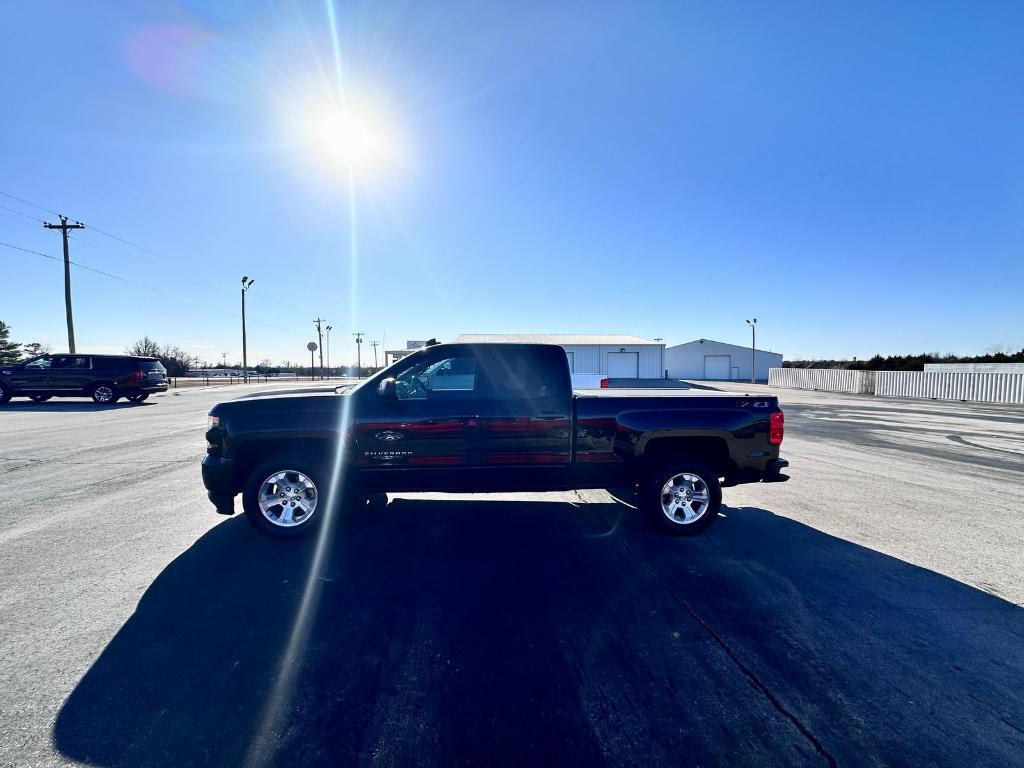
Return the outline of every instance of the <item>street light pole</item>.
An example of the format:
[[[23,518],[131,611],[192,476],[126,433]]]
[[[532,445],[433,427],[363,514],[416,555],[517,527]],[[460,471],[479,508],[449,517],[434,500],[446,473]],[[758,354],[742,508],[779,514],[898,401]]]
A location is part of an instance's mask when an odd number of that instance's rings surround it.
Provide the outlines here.
[[[326,348],[328,379],[330,379],[331,375],[330,352],[330,333],[333,326],[327,324],[326,328],[327,334]]]
[[[247,342],[246,331],[245,308],[245,300],[246,292],[254,282],[254,279],[250,279],[244,275],[242,279],[241,298],[242,322],[243,369],[242,375],[243,383],[247,383]]]
[[[757,318],[754,318],[752,322],[749,318],[746,322],[751,326],[752,332],[751,362],[752,366],[751,373],[751,384],[755,384],[755,361],[756,339],[756,328]]]

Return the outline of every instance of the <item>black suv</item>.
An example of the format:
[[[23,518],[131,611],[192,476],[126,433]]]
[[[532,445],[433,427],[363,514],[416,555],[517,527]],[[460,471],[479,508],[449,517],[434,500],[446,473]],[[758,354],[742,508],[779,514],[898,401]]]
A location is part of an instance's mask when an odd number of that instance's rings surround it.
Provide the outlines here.
[[[98,404],[114,404],[121,396],[133,402],[141,402],[154,392],[162,392],[168,389],[166,370],[159,360],[149,357],[77,354],[47,354],[13,365],[0,367],[0,403],[5,403],[15,396],[26,396],[38,403],[54,397],[71,397],[90,396]]]

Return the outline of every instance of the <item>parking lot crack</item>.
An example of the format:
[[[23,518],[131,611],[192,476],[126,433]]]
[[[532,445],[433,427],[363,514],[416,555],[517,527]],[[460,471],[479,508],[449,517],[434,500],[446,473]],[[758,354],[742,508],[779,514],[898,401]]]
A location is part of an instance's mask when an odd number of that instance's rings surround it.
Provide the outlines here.
[[[645,569],[662,583],[675,602],[700,626],[722,651],[731,662],[767,700],[778,713],[791,722],[794,726],[831,768],[837,768],[838,764],[836,760],[802,720],[785,706],[782,702],[749,666],[744,663],[730,646],[689,604],[686,600],[679,596],[669,581],[649,565],[644,565]],[[620,539],[622,545],[633,560],[639,560],[627,542]]]

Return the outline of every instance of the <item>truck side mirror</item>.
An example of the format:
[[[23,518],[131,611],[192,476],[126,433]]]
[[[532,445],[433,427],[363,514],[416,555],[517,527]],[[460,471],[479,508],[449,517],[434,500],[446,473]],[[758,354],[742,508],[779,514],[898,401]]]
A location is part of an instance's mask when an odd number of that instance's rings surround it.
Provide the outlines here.
[[[388,399],[392,400],[397,399],[397,388],[395,379],[390,377],[382,380],[378,387],[378,395],[380,399]]]

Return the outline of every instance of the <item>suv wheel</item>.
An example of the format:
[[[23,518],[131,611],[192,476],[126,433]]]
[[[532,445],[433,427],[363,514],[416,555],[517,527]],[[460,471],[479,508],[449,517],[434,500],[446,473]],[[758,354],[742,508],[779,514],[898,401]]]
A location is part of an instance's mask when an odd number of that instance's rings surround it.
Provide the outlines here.
[[[40,403],[48,401],[53,396],[49,395],[29,395],[29,397],[33,402]]]
[[[12,396],[11,391],[2,383],[0,383],[0,404],[3,404],[9,402]]]
[[[329,474],[311,463],[300,459],[281,458],[263,463],[251,471],[243,492],[243,509],[250,522],[262,532],[273,537],[286,538],[307,535],[320,526],[329,509]]]
[[[149,393],[141,393],[139,394],[126,396],[128,400],[135,403],[139,403],[145,401],[149,397]]]
[[[662,465],[650,473],[641,487],[641,501],[654,522],[661,530],[674,535],[696,535],[707,529],[716,520],[721,504],[721,487],[717,473],[699,462],[687,460],[678,460]]]
[[[105,383],[101,383],[94,386],[91,392],[91,396],[95,403],[103,405],[112,404],[118,399],[113,384]]]

